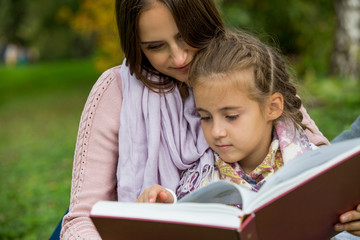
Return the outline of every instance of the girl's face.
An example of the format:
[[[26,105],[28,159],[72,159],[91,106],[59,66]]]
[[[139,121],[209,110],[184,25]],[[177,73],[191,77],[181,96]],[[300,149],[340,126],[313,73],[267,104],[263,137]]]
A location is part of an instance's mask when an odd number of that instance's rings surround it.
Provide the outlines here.
[[[142,51],[155,69],[164,74],[174,78],[182,82],[186,81],[188,77],[188,72],[192,61],[198,49],[189,46],[181,37],[174,19],[170,11],[163,3],[155,2],[153,6],[148,10],[144,11],[139,18],[139,28],[138,32]]]
[[[239,162],[245,172],[249,172],[256,168],[264,159],[268,153],[272,137],[272,121],[267,118],[267,112],[266,108],[260,108],[259,102],[249,99],[246,88],[241,89],[241,87],[232,85],[233,79],[228,82],[227,78],[244,78],[240,81],[251,81],[254,77],[252,69],[248,70],[243,70],[224,76],[213,76],[211,80],[203,79],[200,80],[202,84],[194,87],[194,96],[197,109],[201,117],[201,122],[204,135],[209,145],[225,162],[230,163]]]

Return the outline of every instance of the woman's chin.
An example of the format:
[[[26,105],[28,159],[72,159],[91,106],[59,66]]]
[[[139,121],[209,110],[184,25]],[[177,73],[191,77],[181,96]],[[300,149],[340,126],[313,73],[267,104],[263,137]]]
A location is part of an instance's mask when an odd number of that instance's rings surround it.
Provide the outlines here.
[[[186,72],[187,73],[177,74],[178,75],[173,77],[178,81],[182,82],[186,82],[188,79],[188,73]]]

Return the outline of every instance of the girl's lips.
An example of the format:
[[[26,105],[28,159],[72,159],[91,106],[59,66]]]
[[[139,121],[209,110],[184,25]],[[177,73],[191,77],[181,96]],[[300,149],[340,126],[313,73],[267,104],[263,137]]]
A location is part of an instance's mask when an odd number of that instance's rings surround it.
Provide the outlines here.
[[[216,145],[216,147],[220,150],[226,150],[232,146],[230,145]]]

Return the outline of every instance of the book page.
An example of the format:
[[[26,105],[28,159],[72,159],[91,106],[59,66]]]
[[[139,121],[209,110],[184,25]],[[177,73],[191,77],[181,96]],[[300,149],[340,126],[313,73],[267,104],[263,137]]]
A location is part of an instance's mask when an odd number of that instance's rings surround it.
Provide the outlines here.
[[[360,151],[360,138],[342,142],[331,145],[323,146],[316,150],[307,152],[302,155],[295,158],[276,172],[275,174],[271,176],[258,192],[257,198],[248,205],[246,205],[246,212],[251,212],[261,205],[291,189],[321,172],[338,163],[357,152]]]
[[[211,183],[197,190],[182,198],[179,202],[187,202],[210,203],[235,204],[242,206],[248,205],[251,200],[256,197],[257,193],[246,188],[223,180]]]
[[[238,229],[241,224],[240,221],[240,217],[244,214],[241,210],[235,207],[222,204],[212,204],[190,203],[165,204],[159,203],[133,203],[109,201],[98,201],[93,207],[90,214],[91,218],[101,217],[120,218],[145,221],[147,220],[152,221],[161,221],[166,222],[194,224],[200,225],[234,229]]]

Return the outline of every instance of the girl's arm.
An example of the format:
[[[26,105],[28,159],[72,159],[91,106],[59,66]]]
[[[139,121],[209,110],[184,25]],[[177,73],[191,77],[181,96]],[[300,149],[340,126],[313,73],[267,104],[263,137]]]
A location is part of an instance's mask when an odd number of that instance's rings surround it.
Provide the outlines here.
[[[176,203],[177,199],[175,193],[171,190],[163,187],[160,185],[157,184],[145,189],[143,193],[140,195],[136,202],[141,203]]]
[[[89,216],[90,211],[94,203],[100,200],[117,200],[116,185],[117,181],[116,177],[116,173],[118,157],[118,133],[120,122],[120,111],[122,102],[121,85],[121,80],[118,73],[119,67],[108,70],[102,74],[92,89],[85,105],[81,118],[78,134],[74,158],[69,213],[64,216],[61,234],[61,239],[101,239],[93,224]]]

